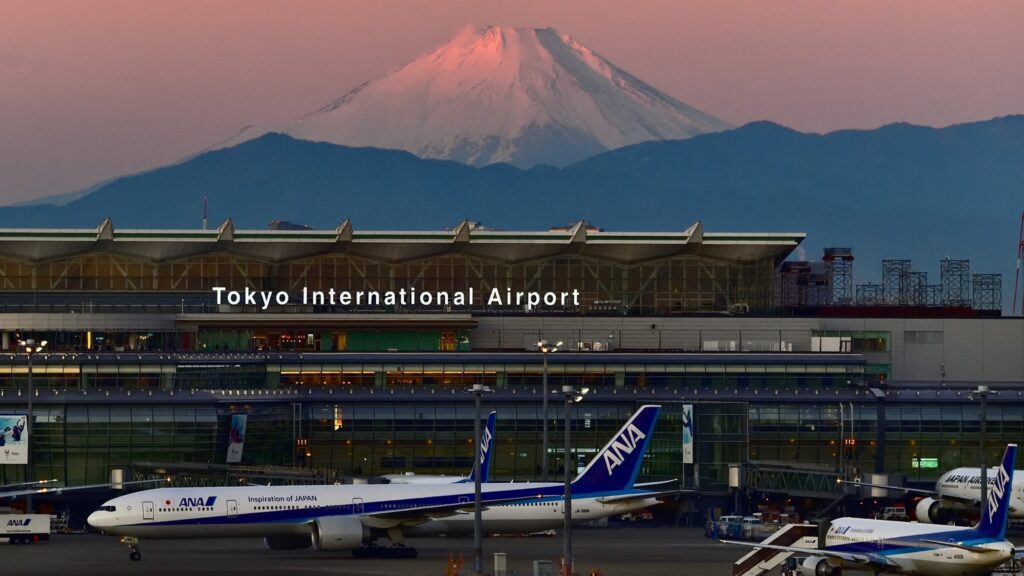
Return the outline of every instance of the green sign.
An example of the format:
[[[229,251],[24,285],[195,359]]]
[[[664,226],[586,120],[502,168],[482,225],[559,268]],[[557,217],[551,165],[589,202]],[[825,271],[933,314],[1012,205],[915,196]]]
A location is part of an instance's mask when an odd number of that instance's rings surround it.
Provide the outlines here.
[[[924,469],[929,469],[938,468],[939,463],[937,458],[913,458],[912,461],[912,468],[917,469],[919,468]]]

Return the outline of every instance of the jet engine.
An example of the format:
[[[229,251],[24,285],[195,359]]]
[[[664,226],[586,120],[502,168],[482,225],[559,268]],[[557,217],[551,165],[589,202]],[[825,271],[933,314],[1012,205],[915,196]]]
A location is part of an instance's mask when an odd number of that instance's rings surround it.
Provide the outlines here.
[[[921,500],[917,505],[915,511],[917,521],[922,523],[941,524],[948,524],[952,518],[952,510],[944,506],[940,500],[928,497]]]
[[[805,576],[842,576],[842,568],[831,566],[825,558],[818,556],[810,556],[803,561],[800,567],[800,573]]]
[[[370,530],[357,519],[344,517],[322,517],[315,520],[312,525],[312,545],[314,549],[320,551],[353,550],[361,547],[363,543],[370,541]]]
[[[312,538],[308,535],[299,535],[297,536],[280,536],[264,537],[264,543],[267,548],[273,550],[292,550],[308,548],[312,545]]]

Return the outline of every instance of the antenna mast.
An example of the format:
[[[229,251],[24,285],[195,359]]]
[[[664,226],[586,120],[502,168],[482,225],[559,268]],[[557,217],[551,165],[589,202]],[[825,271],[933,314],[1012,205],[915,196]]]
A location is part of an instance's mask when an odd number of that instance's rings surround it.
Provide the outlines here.
[[[203,198],[203,206],[202,227],[203,230],[207,230],[207,198],[205,195]]]

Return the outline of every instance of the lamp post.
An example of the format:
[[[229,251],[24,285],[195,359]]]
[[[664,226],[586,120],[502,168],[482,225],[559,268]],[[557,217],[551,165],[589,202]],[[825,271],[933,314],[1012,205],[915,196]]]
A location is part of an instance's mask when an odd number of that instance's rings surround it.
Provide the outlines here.
[[[548,444],[549,440],[548,429],[549,408],[548,405],[548,354],[556,352],[563,343],[560,341],[551,346],[547,340],[540,340],[535,347],[542,353],[543,361],[542,392],[542,475],[541,480],[545,482],[549,481],[548,468]]]
[[[471,392],[474,396],[475,405],[474,420],[474,464],[473,468],[474,484],[474,576],[479,576],[483,575],[482,566],[482,489],[481,483],[482,473],[482,452],[480,419],[481,421],[481,402],[483,393],[491,390],[482,384],[477,383],[472,386]]]
[[[584,396],[589,392],[589,388],[582,388],[578,394],[571,385],[563,385],[562,392],[565,404],[564,423],[564,485],[563,508],[563,547],[562,576],[571,576],[573,572],[572,541],[572,494],[571,487],[575,465],[570,466],[571,443],[571,404],[582,402]],[[576,458],[572,458],[573,465]]]
[[[43,351],[47,344],[46,340],[41,341],[38,345],[34,339],[29,338],[18,342],[19,347],[26,351],[28,363],[28,378],[27,382],[28,394],[26,421],[26,462],[25,481],[31,484],[33,479],[32,464],[32,438],[35,433],[33,425],[33,407],[34,393],[32,364],[33,354]],[[26,513],[30,515],[33,511],[33,499],[30,493],[26,498]]]

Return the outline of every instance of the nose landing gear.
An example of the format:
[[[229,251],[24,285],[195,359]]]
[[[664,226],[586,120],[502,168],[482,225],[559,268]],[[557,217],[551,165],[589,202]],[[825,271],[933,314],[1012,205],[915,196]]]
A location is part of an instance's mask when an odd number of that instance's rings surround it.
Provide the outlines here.
[[[129,546],[129,559],[134,562],[140,561],[142,557],[139,548],[139,542],[138,538],[132,537],[123,537],[120,542]]]

